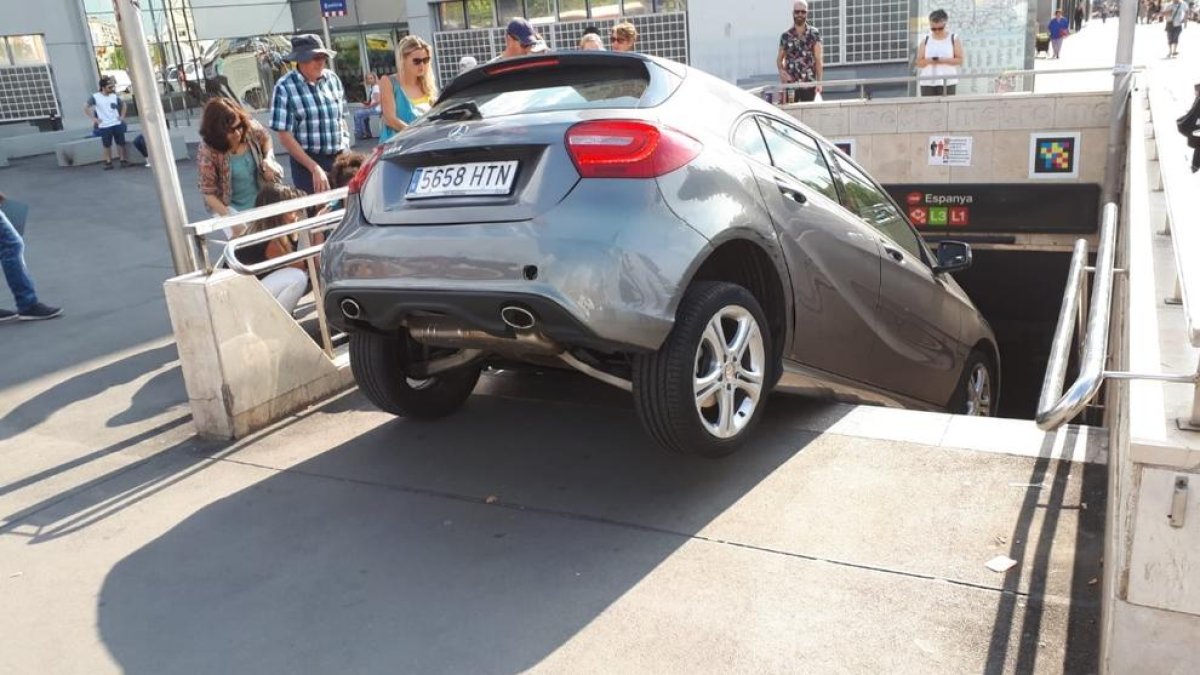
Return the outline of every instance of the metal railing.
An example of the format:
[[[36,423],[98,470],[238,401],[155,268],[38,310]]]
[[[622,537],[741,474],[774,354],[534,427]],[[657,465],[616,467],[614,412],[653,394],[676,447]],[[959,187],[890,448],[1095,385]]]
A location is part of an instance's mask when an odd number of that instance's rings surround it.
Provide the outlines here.
[[[748,92],[763,99],[766,92],[786,92],[820,87],[824,90],[858,89],[858,99],[870,99],[870,87],[905,85],[911,92],[923,82],[933,82],[943,80],[946,76],[925,76],[910,75],[889,77],[825,80],[816,82],[776,83],[748,88]],[[1074,68],[1050,70],[1012,70],[960,73],[951,77],[960,81],[973,81],[982,80],[991,82],[990,93],[1006,93],[1018,91],[1033,91],[1039,77],[1043,78],[1064,75],[1090,74],[1111,77],[1113,70],[1109,68]],[[1109,91],[1110,78],[1104,87],[1098,87],[1095,91]],[[777,105],[786,104],[783,100],[771,100]]]
[[[1066,286],[1035,420],[1040,429],[1050,430],[1070,421],[1084,411],[1097,394],[1106,379],[1141,380],[1197,384],[1197,374],[1134,373],[1107,370],[1114,278],[1124,271],[1114,268],[1120,212],[1117,204],[1110,202],[1103,207],[1095,267],[1087,267],[1087,240],[1076,240]],[[1134,90],[1129,107],[1129,128],[1136,132],[1128,135],[1127,170],[1131,172],[1145,171],[1145,140],[1141,134],[1144,123],[1142,92]],[[1070,347],[1077,333],[1079,337],[1079,374],[1065,394],[1063,388],[1070,359]],[[1087,272],[1093,272],[1091,302],[1087,302]],[[1144,189],[1144,181],[1129,181],[1128,190]]]
[[[1151,118],[1165,203],[1165,225],[1163,233],[1171,235],[1176,266],[1175,291],[1166,303],[1181,305],[1184,313],[1187,342],[1193,347],[1200,347],[1200,237],[1189,221],[1195,218],[1188,211],[1189,199],[1198,182],[1186,169],[1186,152],[1190,152],[1183,137],[1177,133],[1175,118],[1182,113],[1191,102],[1173,101],[1165,87],[1153,86],[1150,91]],[[1192,376],[1192,382],[1196,383],[1189,418],[1177,420],[1180,428],[1200,431],[1200,363]]]
[[[348,191],[342,188],[189,224],[185,228],[197,259],[203,261],[204,273],[209,274],[222,265],[239,274],[255,276],[303,262],[312,288],[322,347],[327,356],[333,358],[334,342],[343,336],[331,333],[321,298],[322,294],[316,260],[323,247],[323,242],[313,243],[312,235],[331,230],[340,223],[344,215],[344,208],[326,210],[314,216],[266,230],[232,237],[226,242],[220,259],[214,265],[208,257],[208,237],[217,232],[229,232],[263,219],[317,206],[328,206],[339,201],[344,204]],[[295,251],[257,263],[247,264],[237,258],[238,250],[298,234],[299,244]]]

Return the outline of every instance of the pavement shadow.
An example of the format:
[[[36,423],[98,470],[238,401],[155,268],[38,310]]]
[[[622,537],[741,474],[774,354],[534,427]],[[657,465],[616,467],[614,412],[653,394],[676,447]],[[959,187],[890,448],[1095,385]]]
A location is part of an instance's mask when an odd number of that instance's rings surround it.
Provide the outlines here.
[[[1106,503],[1107,467],[1101,464],[1085,463],[1081,468],[1080,504],[1067,504],[1065,498],[1071,480],[1072,462],[1054,455],[1055,435],[1047,434],[1029,477],[1029,485],[1045,485],[1040,489],[1028,489],[1009,540],[1011,544],[1008,557],[1016,561],[1026,560],[1029,543],[1036,534],[1037,546],[1030,566],[1015,566],[1006,574],[993,628],[984,675],[999,675],[1009,670],[1006,664],[1016,663],[1011,673],[1025,674],[1049,670],[1080,674],[1099,672],[1100,606],[1099,583],[1091,583],[1100,576],[1100,560],[1081,552],[1102,550]],[[1046,591],[1056,530],[1063,510],[1079,510],[1069,612],[1063,663],[1050,665],[1038,664],[1042,624],[1045,613]],[[1029,578],[1018,645],[1010,644],[1018,614],[1019,590],[1025,573]],[[1077,431],[1068,428],[1062,452],[1067,458],[1077,441]],[[1033,531],[1038,512],[1042,514],[1039,531]]]
[[[775,397],[751,446],[723,461],[706,461],[665,455],[644,437],[626,398],[623,404],[603,385],[577,392],[568,403],[476,395],[457,416],[432,425],[393,420],[279,473],[263,469],[264,479],[203,508],[116,565],[106,578],[99,601],[98,626],[106,647],[125,672],[519,672],[538,664],[601,614],[719,514],[804,448],[816,435],[798,431],[789,422],[812,401]],[[367,406],[357,393],[335,402],[326,412]],[[249,447],[232,460],[255,466],[255,448]],[[529,388],[501,381],[498,386],[529,395]]]
[[[0,441],[7,440],[32,429],[48,419],[50,415],[73,404],[98,396],[113,387],[128,383],[177,359],[175,344],[168,344],[161,347],[153,348],[76,375],[61,382],[17,405],[0,419]],[[166,400],[186,401],[181,396],[183,389],[179,388],[172,392],[164,392],[159,388],[154,390],[156,394],[168,393]],[[158,408],[149,414],[160,412],[164,407],[162,398],[153,403]],[[135,422],[147,418],[134,415],[129,418]],[[141,414],[146,414],[145,405],[141,405]]]

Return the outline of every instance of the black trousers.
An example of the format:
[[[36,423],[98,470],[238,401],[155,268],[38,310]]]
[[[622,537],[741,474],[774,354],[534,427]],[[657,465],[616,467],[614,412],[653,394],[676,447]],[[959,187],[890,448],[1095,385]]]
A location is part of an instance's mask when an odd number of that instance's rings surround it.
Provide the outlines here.
[[[956,95],[956,85],[920,85],[920,95],[923,97],[931,96]]]

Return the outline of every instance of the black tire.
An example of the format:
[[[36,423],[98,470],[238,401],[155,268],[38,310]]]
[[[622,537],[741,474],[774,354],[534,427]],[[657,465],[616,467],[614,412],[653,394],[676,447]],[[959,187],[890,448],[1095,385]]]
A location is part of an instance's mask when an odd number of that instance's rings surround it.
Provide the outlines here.
[[[393,337],[356,331],[350,335],[349,348],[352,373],[360,389],[374,405],[384,412],[403,417],[424,420],[435,419],[446,416],[458,410],[470,396],[479,378],[481,370],[480,365],[470,365],[439,373],[419,382],[405,376],[410,343],[405,335]]]
[[[979,416],[995,416],[997,412],[999,393],[994,365],[984,353],[976,349],[971,352],[966,360],[953,396],[949,406],[949,412],[956,414]],[[988,404],[986,412],[974,412],[970,410],[971,402],[969,392],[972,387],[972,377],[976,370],[981,367],[986,370],[988,386]]]
[[[752,294],[741,286],[723,282],[696,282],[687,292],[680,304],[673,329],[656,353],[636,356],[633,365],[633,396],[636,410],[644,427],[659,445],[671,452],[709,457],[725,456],[737,450],[761,419],[771,384],[775,381],[778,364],[774,363],[772,339],[763,311]],[[763,375],[756,403],[747,416],[740,412],[750,393],[730,384],[730,408],[738,408],[742,426],[730,437],[722,437],[711,432],[694,390],[698,367],[706,358],[702,350],[702,340],[710,322],[720,313],[730,308],[742,308],[753,318],[761,338],[762,354],[751,367]],[[720,388],[725,385],[719,384],[711,402],[720,410]],[[750,357],[750,352],[743,350],[744,364]]]

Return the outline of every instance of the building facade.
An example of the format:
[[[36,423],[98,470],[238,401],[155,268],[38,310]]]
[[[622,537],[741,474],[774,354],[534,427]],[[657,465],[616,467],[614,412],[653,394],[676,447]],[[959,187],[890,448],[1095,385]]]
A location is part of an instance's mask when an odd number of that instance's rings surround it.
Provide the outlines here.
[[[367,71],[383,74],[395,72],[394,47],[407,33],[422,35],[434,45],[435,66],[442,81],[454,76],[459,58],[468,54],[483,62],[503,50],[503,31],[509,17],[524,16],[537,26],[553,49],[573,49],[586,26],[594,25],[603,32],[617,21],[630,20],[640,31],[638,50],[687,63],[742,86],[777,82],[775,63],[780,36],[791,24],[791,0],[419,0],[345,0],[346,14],[327,18],[332,47],[339,52],[334,64],[352,100],[364,99],[363,76]],[[927,30],[927,14],[938,6],[949,11],[951,30],[961,37],[967,51],[967,72],[1031,68],[1034,38],[1047,2],[1004,0],[810,0],[810,22],[822,31],[827,79],[886,77],[911,74],[916,46]],[[151,56],[163,93],[226,80],[237,97],[250,108],[266,106],[272,83],[286,65],[280,62],[289,35],[299,32],[321,33],[326,29],[319,0],[141,0],[142,19]],[[0,3],[0,124],[59,117],[67,128],[85,127],[88,121],[76,112],[102,72],[112,74],[127,87],[126,62],[110,0],[40,0],[49,5],[45,12],[29,12],[16,2]]]

